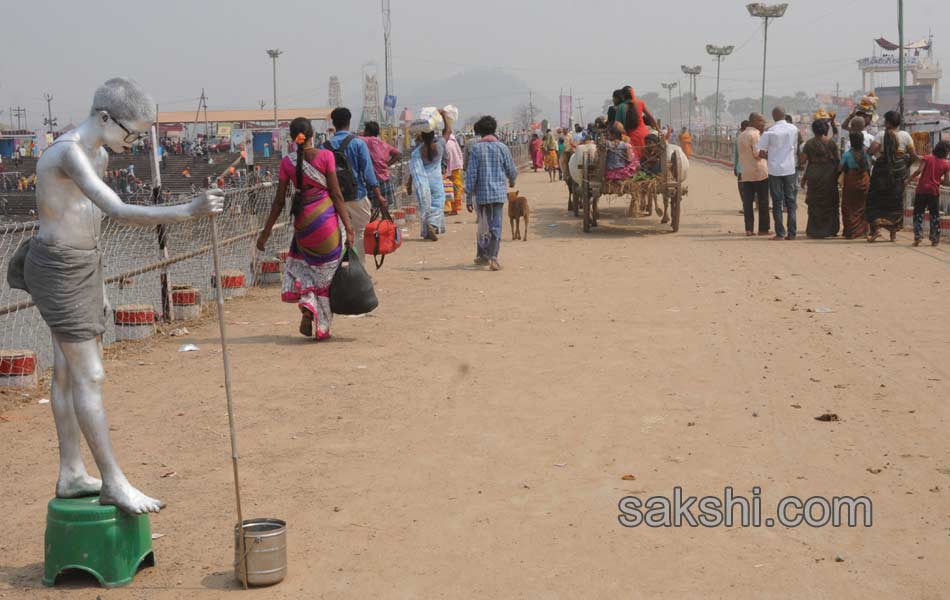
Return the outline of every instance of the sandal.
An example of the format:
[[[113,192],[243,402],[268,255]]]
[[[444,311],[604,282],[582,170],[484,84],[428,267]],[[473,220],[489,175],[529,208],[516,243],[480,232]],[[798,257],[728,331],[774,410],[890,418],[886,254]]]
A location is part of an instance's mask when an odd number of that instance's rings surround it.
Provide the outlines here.
[[[502,268],[498,261],[496,260],[490,260],[489,266],[491,271],[500,271]]]
[[[303,314],[300,321],[299,332],[304,336],[309,338],[313,336],[313,319],[312,315],[307,314]]]

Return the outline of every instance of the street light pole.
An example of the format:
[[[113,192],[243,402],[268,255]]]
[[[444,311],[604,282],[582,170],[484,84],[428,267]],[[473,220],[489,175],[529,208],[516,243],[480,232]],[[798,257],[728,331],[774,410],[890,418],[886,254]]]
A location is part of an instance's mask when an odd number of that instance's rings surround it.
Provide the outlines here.
[[[672,90],[678,86],[677,82],[669,82],[667,83],[661,83],[661,86],[668,91],[668,110],[669,121],[668,126],[672,128]]]
[[[690,91],[689,108],[687,128],[691,135],[692,132],[691,127],[691,119],[694,108],[692,107],[695,101],[696,91],[696,77],[701,73],[702,67],[698,66],[688,67],[684,65],[681,65],[682,72],[690,77]]]
[[[768,31],[769,19],[781,18],[786,12],[788,5],[787,3],[782,4],[768,5],[761,3],[750,3],[746,7],[751,17],[764,18],[764,36],[762,80],[761,105],[760,109],[763,114],[765,113],[765,97],[767,46]]]
[[[272,59],[273,67],[273,90],[274,122],[274,128],[276,129],[279,127],[278,120],[277,86],[276,69],[277,59],[283,52],[278,49],[268,49],[267,52],[268,56]]]
[[[683,92],[682,87],[680,84],[679,107],[679,111],[680,121],[679,126],[682,127],[682,118],[684,113],[683,100]]]
[[[762,84],[761,90],[760,113],[765,114],[765,98],[767,51],[768,28],[769,20],[767,16],[764,20],[764,34],[763,57]]]
[[[722,46],[706,45],[707,53],[716,57],[717,63],[716,103],[715,126],[715,135],[717,139],[720,134],[720,80],[721,62],[724,56],[730,55],[734,51],[734,46]],[[718,152],[718,143],[714,145],[714,158],[717,158]]]
[[[904,14],[903,5],[903,0],[898,0],[899,53],[899,84],[900,88],[899,111],[903,120],[905,105],[905,83],[906,79],[905,72],[904,41],[904,35],[903,18]]]

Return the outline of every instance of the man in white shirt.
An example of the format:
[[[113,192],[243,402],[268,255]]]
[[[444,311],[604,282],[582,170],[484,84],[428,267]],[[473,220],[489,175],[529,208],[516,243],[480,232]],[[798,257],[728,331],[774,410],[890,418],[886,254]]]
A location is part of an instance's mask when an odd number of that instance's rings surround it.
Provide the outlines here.
[[[797,185],[796,162],[796,151],[799,135],[797,127],[785,121],[785,110],[777,106],[771,113],[775,124],[762,135],[757,146],[760,158],[767,159],[770,191],[773,203],[773,215],[776,235],[771,240],[795,240],[797,232],[797,208],[796,189]],[[787,231],[783,221],[783,208],[787,208]]]

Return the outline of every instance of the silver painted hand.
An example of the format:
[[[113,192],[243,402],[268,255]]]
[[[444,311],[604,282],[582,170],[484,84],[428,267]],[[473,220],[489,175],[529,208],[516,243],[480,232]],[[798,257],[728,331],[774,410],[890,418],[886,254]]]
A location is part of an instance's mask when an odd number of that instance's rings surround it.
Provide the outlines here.
[[[189,215],[196,218],[222,213],[224,204],[224,192],[216,187],[205,191],[192,199],[188,206]]]

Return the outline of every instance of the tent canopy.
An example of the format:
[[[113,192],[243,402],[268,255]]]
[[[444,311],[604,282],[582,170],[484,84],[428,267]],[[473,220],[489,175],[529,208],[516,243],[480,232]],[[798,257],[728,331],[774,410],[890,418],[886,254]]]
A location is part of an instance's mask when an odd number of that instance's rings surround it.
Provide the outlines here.
[[[929,39],[923,39],[904,45],[904,50],[929,50],[932,43]],[[889,41],[882,37],[874,41],[883,49],[893,51],[898,50],[900,46]]]

